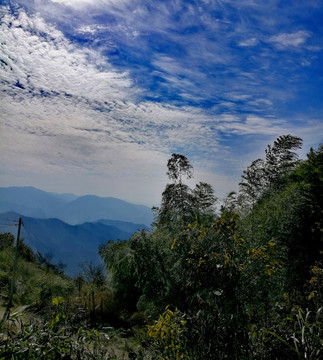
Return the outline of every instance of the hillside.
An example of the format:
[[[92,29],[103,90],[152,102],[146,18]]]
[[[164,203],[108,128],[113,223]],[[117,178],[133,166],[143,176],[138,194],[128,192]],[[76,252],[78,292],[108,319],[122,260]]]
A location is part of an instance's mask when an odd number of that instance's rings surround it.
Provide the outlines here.
[[[17,229],[15,225],[21,216],[24,225],[21,230],[21,236],[26,244],[35,252],[39,251],[42,255],[51,254],[53,263],[61,262],[66,265],[65,271],[67,275],[73,276],[77,275],[80,270],[80,264],[86,262],[98,263],[100,259],[98,255],[98,249],[101,244],[105,244],[109,240],[124,240],[129,239],[134,232],[141,229],[148,229],[145,225],[126,223],[119,221],[115,223],[111,220],[103,220],[93,223],[87,223],[76,225],[67,224],[60,220],[55,218],[47,219],[41,219],[28,217],[14,212],[0,214],[0,233],[11,232],[16,236]],[[100,221],[105,221],[109,224],[106,224]]]

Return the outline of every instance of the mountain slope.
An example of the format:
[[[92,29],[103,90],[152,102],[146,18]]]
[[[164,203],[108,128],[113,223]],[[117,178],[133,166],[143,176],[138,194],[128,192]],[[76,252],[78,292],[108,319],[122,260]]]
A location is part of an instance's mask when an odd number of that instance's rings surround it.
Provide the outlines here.
[[[31,247],[34,252],[39,251],[42,255],[49,254],[53,255],[53,263],[61,262],[67,265],[65,271],[67,275],[74,276],[78,274],[80,270],[80,264],[84,262],[91,262],[98,263],[100,260],[98,253],[98,249],[101,244],[105,244],[109,240],[126,240],[134,233],[130,231],[125,231],[114,225],[106,225],[100,222],[94,223],[86,223],[78,225],[69,225],[58,219],[40,219],[23,216],[12,212],[0,214],[0,232],[12,232],[16,237],[18,220],[21,216],[24,225],[21,230],[21,237],[27,245]],[[132,224],[133,228],[140,229],[141,225]]]
[[[90,195],[80,197],[69,203],[64,205],[60,210],[59,218],[68,223],[72,224],[83,223],[87,221],[93,222],[101,219],[120,220],[128,222],[141,223],[148,225],[150,225],[152,221],[152,212],[148,207],[141,205],[135,205],[116,198],[108,197],[103,198],[101,197]]]
[[[151,229],[149,227],[143,224],[139,224],[117,220],[104,219],[100,219],[100,220],[95,221],[95,223],[100,223],[111,226],[115,226],[127,232],[134,233],[143,229],[147,230]]]
[[[89,195],[78,197],[72,194],[60,194],[50,193],[31,187],[11,187],[7,188],[0,188],[0,213],[11,211],[19,213],[26,216],[37,218],[56,218],[73,225],[105,219],[116,220],[128,222],[144,224],[150,226],[153,220],[152,212],[150,208],[142,205],[135,205],[119,199],[110,197],[101,197]]]
[[[0,212],[5,212],[12,211],[23,214],[26,216],[38,217],[40,218],[53,217],[57,211],[70,201],[76,200],[77,196],[72,194],[59,194],[46,192],[33,187],[10,187],[6,188],[0,187]]]

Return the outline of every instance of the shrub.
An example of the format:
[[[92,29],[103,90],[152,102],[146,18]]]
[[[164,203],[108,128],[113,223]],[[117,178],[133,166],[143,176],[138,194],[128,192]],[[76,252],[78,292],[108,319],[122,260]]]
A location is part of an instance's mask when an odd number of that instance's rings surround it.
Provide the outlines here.
[[[162,360],[185,359],[191,359],[191,357],[187,350],[186,337],[185,333],[187,330],[185,316],[177,309],[173,312],[167,306],[163,314],[160,315],[158,320],[152,325],[148,326],[148,337],[150,340],[149,351],[153,354],[153,358],[157,358]]]
[[[68,319],[64,311],[64,300],[61,296],[52,300],[53,310],[49,320],[45,320],[41,323],[28,323],[24,324],[20,319],[23,314],[17,313],[12,314],[9,320],[10,326],[7,327],[7,333],[0,334],[0,360],[5,360],[9,359],[18,360],[49,360],[70,359],[75,360],[80,359],[85,360],[89,359],[96,360],[103,359],[107,348],[101,345],[101,341],[106,338],[96,330],[92,330],[83,328],[75,329],[69,325]]]

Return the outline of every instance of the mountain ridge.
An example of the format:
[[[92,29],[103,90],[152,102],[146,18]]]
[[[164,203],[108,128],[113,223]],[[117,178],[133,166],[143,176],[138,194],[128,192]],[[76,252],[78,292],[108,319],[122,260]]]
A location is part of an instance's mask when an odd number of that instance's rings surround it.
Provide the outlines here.
[[[69,193],[59,194],[51,192],[47,192],[33,187],[27,186],[25,187],[0,187],[0,213],[11,211],[19,213],[23,215],[38,218],[56,218],[72,225],[81,224],[88,221],[93,222],[102,219],[119,220],[127,222],[138,223],[150,226],[153,220],[152,212],[150,208],[144,205],[133,204],[123,200],[113,197],[102,197],[88,194],[88,195],[79,196]]]
[[[109,240],[116,241],[129,239],[135,231],[125,231],[122,227],[141,230],[142,229],[148,230],[148,227],[142,224],[136,224],[124,223],[118,220],[115,225],[113,220],[106,220],[111,223],[108,225],[98,222],[73,225],[68,224],[57,218],[42,219],[32,218],[13,212],[0,213],[0,233],[11,232],[15,237],[17,231],[16,226],[20,217],[22,218],[23,226],[21,229],[21,237],[24,241],[35,253],[39,252],[43,255],[52,254],[54,264],[61,262],[66,264],[66,268],[65,273],[70,276],[76,276],[81,270],[80,265],[85,262],[99,263],[100,259],[98,252],[99,246],[106,243]]]

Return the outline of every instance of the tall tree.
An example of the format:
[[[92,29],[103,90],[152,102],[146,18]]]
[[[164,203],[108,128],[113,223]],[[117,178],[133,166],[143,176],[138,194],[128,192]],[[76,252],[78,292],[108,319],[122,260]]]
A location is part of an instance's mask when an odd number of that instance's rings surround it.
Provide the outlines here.
[[[192,196],[190,188],[185,184],[184,184],[182,180],[184,176],[188,179],[193,178],[193,167],[185,156],[180,154],[172,154],[172,157],[168,160],[167,167],[167,174],[169,178],[174,183],[167,184],[162,196],[161,208],[159,210],[158,219],[159,225],[166,225],[170,226],[171,224],[176,227],[181,221],[187,220],[190,216],[192,205]]]
[[[161,207],[159,211],[159,223],[163,225],[175,225],[182,220],[187,219],[190,215],[192,204],[192,198],[190,190],[188,186],[182,183],[176,184],[167,184],[165,189],[162,194],[162,198]]]
[[[182,177],[185,176],[189,179],[193,177],[193,168],[189,161],[188,160],[184,155],[173,153],[171,158],[168,161],[167,166],[168,170],[167,173],[168,177],[176,183],[182,183]]]
[[[242,178],[243,179],[239,184],[240,189],[240,193],[243,194],[246,199],[248,199],[252,206],[262,193],[266,186],[267,181],[265,175],[265,163],[262,159],[258,159],[253,161],[247,169],[243,171]]]
[[[284,176],[292,172],[295,168],[297,164],[298,156],[295,150],[300,149],[302,145],[302,139],[298,137],[289,134],[280,136],[275,140],[273,145],[268,145],[265,151],[265,160],[259,159],[253,161],[247,169],[243,171],[242,180],[239,184],[240,189],[240,193],[245,200],[245,204],[252,208],[256,202],[264,193],[268,189],[278,185]]]
[[[167,185],[162,195],[162,200],[160,209],[158,209],[157,221],[159,225],[171,227],[177,227],[183,223],[186,224],[192,220],[196,216],[214,215],[214,205],[217,199],[214,194],[214,191],[211,185],[201,181],[193,190],[183,182],[183,178],[190,179],[193,177],[193,168],[189,161],[184,155],[178,154],[172,154],[172,157],[168,160],[167,167],[167,174],[172,183]]]
[[[201,215],[214,215],[214,206],[217,200],[212,187],[210,184],[204,182],[200,182],[200,183],[196,185],[192,193],[193,197],[193,204],[195,213],[197,213]]]
[[[298,155],[294,150],[300,149],[302,146],[302,139],[298,137],[289,134],[280,136],[274,142],[273,146],[269,145],[265,151],[266,155],[266,159],[265,168],[266,177],[270,185],[270,186],[278,183],[279,179],[284,175],[294,170],[298,159]]]

